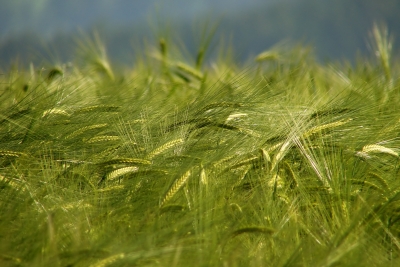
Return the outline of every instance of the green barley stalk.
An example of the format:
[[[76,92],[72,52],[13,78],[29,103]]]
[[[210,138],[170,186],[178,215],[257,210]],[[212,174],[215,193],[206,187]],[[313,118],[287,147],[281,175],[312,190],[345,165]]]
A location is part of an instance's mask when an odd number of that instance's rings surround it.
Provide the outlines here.
[[[353,184],[360,185],[364,187],[365,186],[369,188],[377,191],[381,193],[385,193],[386,191],[375,184],[367,181],[365,181],[354,179],[350,179],[350,182]]]
[[[79,114],[80,113],[105,112],[117,112],[120,110],[120,106],[110,105],[93,105],[95,106],[90,106],[81,108],[75,111],[75,113]]]
[[[108,126],[108,124],[106,123],[102,124],[98,124],[86,126],[79,129],[73,132],[64,138],[66,139],[70,139],[82,134],[83,133],[90,130],[103,128]]]
[[[95,143],[104,142],[115,141],[119,141],[120,139],[120,137],[118,136],[96,136],[92,138],[91,138],[85,141],[88,143]]]
[[[237,163],[232,165],[232,166],[227,167],[225,170],[230,170],[238,168],[242,166],[251,165],[255,164],[255,163],[259,162],[260,158],[259,156],[255,156],[248,158]]]
[[[386,180],[378,174],[374,172],[370,172],[368,177],[373,179],[382,185],[382,187],[386,190],[384,191],[389,191],[390,189],[388,184]]]
[[[105,267],[113,264],[119,260],[125,258],[125,254],[123,253],[119,253],[121,254],[114,255],[101,260],[89,266],[92,267]]]
[[[212,103],[208,105],[207,105],[196,112],[195,115],[200,115],[198,114],[204,113],[207,111],[209,111],[216,108],[236,108],[243,107],[244,104],[235,102],[219,102],[215,103]]]

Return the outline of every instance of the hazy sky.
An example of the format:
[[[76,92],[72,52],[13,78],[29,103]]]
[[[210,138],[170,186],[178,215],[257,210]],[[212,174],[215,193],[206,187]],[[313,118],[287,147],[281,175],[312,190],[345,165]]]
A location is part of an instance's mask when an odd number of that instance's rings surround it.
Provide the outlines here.
[[[198,17],[208,16],[211,18],[226,16],[237,13],[245,12],[247,8],[251,8],[258,5],[276,1],[274,0],[171,0],[98,0],[0,0],[2,6],[0,10],[0,35],[6,35],[29,31],[38,32],[47,35],[56,31],[68,31],[75,30],[79,28],[85,29],[98,23],[109,24],[144,23],[151,18],[158,17],[167,17],[170,19],[188,19],[193,21]]]
[[[275,0],[0,0],[0,62],[11,62],[16,58],[22,58],[29,62],[31,51],[39,51],[42,55],[49,46],[58,49],[65,59],[73,55],[72,39],[82,36],[81,32],[88,36],[95,32],[99,33],[108,50],[110,55],[118,59],[126,59],[126,55],[132,50],[132,45],[157,38],[162,34],[169,35],[173,41],[181,41],[191,52],[195,50],[203,34],[197,30],[217,28],[214,39],[229,41],[241,59],[245,59],[285,41],[292,44],[299,43],[310,46],[320,59],[355,58],[358,52],[369,53],[367,43],[372,25],[376,22],[386,23],[395,40],[395,47],[399,42],[400,30],[399,16],[400,0]]]

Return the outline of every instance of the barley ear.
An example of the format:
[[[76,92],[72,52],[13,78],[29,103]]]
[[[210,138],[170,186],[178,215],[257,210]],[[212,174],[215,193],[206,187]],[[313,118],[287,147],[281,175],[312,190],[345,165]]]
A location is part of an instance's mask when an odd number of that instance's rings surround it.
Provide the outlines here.
[[[178,180],[176,180],[168,191],[160,205],[160,207],[163,207],[165,204],[167,202],[172,199],[172,198],[187,181],[191,174],[191,170],[189,170],[183,174]]]
[[[50,108],[52,109],[48,109],[43,112],[42,117],[43,118],[47,117],[51,115],[62,115],[68,117],[71,115],[65,111],[66,110],[55,108]]]
[[[251,233],[268,234],[272,234],[276,231],[274,229],[266,227],[255,226],[251,226],[249,227],[244,227],[236,230],[231,233],[232,237],[234,237],[241,234],[247,233]]]
[[[385,77],[387,81],[391,81],[391,73],[390,64],[391,56],[393,45],[393,38],[389,34],[387,26],[374,24],[372,31],[372,45],[376,56],[384,72]]]
[[[132,166],[130,167],[126,167],[120,168],[111,172],[106,175],[106,179],[110,181],[111,181],[123,175],[130,173],[137,172],[139,168],[134,166],[132,168]]]
[[[193,77],[200,81],[203,80],[204,76],[199,70],[195,69],[188,65],[182,62],[178,62],[177,64],[176,62],[176,68],[183,73],[184,73]]]
[[[25,156],[28,155],[22,152],[13,151],[5,150],[0,150],[0,157],[16,157]]]
[[[202,168],[200,174],[200,181],[202,185],[206,185],[208,184],[208,180],[207,175],[204,169],[205,168]]]
[[[105,161],[98,163],[97,164],[101,166],[106,166],[118,164],[132,165],[137,164],[146,165],[150,165],[151,163],[150,161],[142,159],[136,158],[117,158],[111,160]]]
[[[271,162],[271,158],[267,150],[266,150],[262,148],[260,149],[262,156],[262,158],[267,162]]]
[[[271,171],[275,170],[275,168],[284,157],[289,149],[290,149],[292,145],[292,141],[290,140],[288,140],[284,143],[283,143],[280,149],[276,154],[272,162],[271,167]]]
[[[305,138],[311,137],[313,135],[317,133],[319,133],[325,130],[333,128],[338,127],[347,123],[351,121],[353,119],[346,119],[348,120],[343,120],[330,123],[318,126],[313,127],[309,130],[304,133],[302,137]]]
[[[388,154],[392,155],[396,157],[399,157],[399,154],[392,149],[386,147],[381,145],[373,144],[371,145],[367,145],[362,148],[362,150],[356,153],[358,156],[367,157],[367,158],[369,157],[368,155],[372,153],[381,153]]]
[[[125,254],[123,253],[115,255],[114,255],[101,260],[96,263],[93,264],[89,266],[92,267],[107,267],[105,266],[111,265],[117,261],[122,259],[125,258]]]
[[[151,152],[147,155],[147,159],[150,160],[156,156],[171,148],[175,146],[183,143],[185,141],[181,138],[174,140],[168,142],[161,146],[157,148]]]
[[[197,54],[196,61],[196,69],[199,70],[200,70],[201,67],[204,59],[204,49],[203,48],[199,49],[199,50]]]
[[[256,56],[255,60],[256,62],[271,61],[275,61],[279,59],[279,57],[278,53],[270,51],[265,51]]]

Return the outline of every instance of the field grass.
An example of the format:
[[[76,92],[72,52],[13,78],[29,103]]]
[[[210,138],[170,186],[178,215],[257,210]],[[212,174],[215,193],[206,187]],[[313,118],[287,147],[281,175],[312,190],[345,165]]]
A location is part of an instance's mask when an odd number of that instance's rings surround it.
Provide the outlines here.
[[[360,58],[355,65],[344,63],[318,64],[307,48],[274,48],[256,56],[252,64],[238,65],[227,49],[221,49],[220,57],[204,65],[204,46],[192,60],[175,53],[171,43],[160,39],[159,46],[144,52],[131,69],[116,70],[109,62],[102,47],[91,43],[79,63],[55,66],[44,69],[33,66],[27,71],[13,69],[0,75],[0,266],[400,266],[400,95],[399,66],[392,57],[390,40],[383,30],[375,30],[373,42],[376,53],[369,58]]]

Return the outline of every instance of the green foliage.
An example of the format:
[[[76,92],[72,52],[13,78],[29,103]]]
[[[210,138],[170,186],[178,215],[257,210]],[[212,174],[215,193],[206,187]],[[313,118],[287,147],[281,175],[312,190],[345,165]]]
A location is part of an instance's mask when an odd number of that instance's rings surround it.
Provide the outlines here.
[[[168,52],[173,45],[163,39],[129,70],[119,72],[109,63],[102,47],[89,41],[85,67],[57,66],[48,70],[24,72],[11,71],[0,79],[0,266],[346,266],[396,266],[400,264],[400,135],[400,95],[399,66],[389,56],[386,37],[375,29],[381,61],[362,61],[357,66],[317,64],[306,48],[274,49],[255,57],[254,66],[238,66],[228,55],[207,66],[202,62],[202,49],[198,51],[194,65]]]

